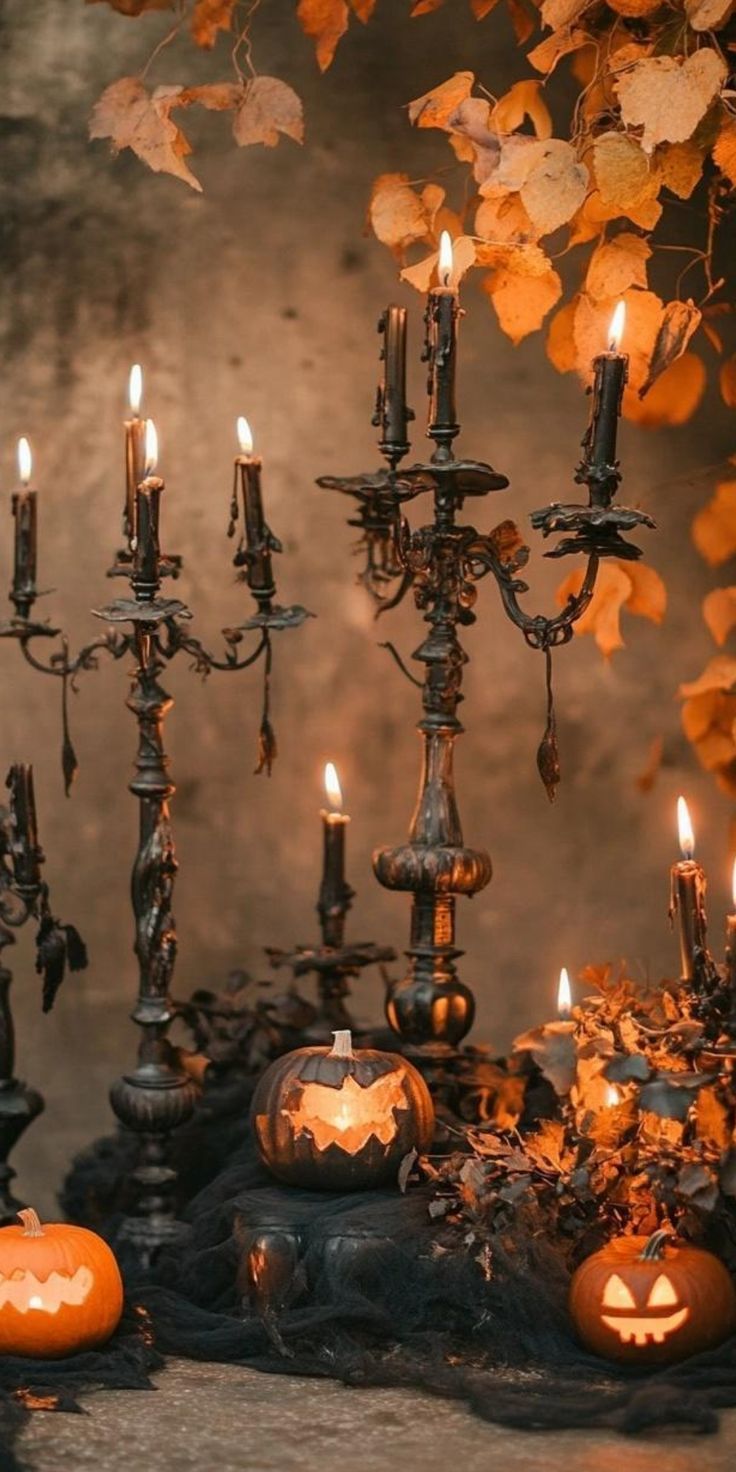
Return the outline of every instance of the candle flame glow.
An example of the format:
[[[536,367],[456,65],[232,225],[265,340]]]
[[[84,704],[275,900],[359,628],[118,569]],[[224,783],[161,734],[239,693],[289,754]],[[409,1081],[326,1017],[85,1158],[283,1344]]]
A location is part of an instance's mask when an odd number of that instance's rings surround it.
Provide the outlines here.
[[[147,476],[152,474],[156,468],[158,460],[158,438],[155,425],[153,419],[147,419],[145,433],[145,471]]]
[[[253,451],[253,435],[247,419],[242,415],[237,418],[236,431],[241,453],[244,455],[250,455]]]
[[[19,474],[21,482],[24,486],[28,486],[31,478],[32,470],[32,454],[29,440],[25,437],[21,437],[18,442],[17,453]]]
[[[620,1093],[616,1085],[609,1083],[607,1086],[605,1098],[605,1104],[607,1108],[616,1108],[621,1102],[621,1098]]]
[[[679,843],[683,859],[692,859],[694,852],[695,841],[693,828],[687,804],[684,798],[680,795],[677,802],[677,812]]]
[[[440,239],[438,269],[439,280],[443,286],[449,286],[453,268],[453,249],[451,236],[447,230],[443,230]]]
[[[567,969],[563,967],[560,972],[557,1001],[558,1016],[562,1019],[567,1019],[570,1015],[572,1004],[572,997],[569,977]]]
[[[616,353],[620,347],[625,327],[626,313],[626,305],[624,300],[620,300],[616,307],[609,328],[609,350]]]
[[[336,768],[332,762],[327,762],[324,771],[324,783],[327,800],[331,811],[341,813],[343,804],[342,793]]]
[[[130,410],[133,416],[137,418],[140,412],[143,388],[143,378],[141,365],[136,363],[131,368],[129,378],[129,384],[128,393]]]

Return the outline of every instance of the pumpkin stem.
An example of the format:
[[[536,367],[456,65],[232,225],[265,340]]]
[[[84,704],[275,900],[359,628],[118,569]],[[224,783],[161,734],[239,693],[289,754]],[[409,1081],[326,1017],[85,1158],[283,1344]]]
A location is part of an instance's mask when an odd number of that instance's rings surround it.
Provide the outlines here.
[[[349,1059],[353,1059],[352,1034],[350,1030],[338,1030],[333,1032],[334,1043],[328,1056]]]
[[[18,1212],[18,1216],[22,1223],[24,1228],[23,1236],[30,1237],[42,1237],[44,1233],[39,1216],[33,1208],[24,1208]]]
[[[649,1237],[640,1256],[640,1261],[658,1261],[663,1257],[665,1244],[673,1239],[675,1233],[669,1228],[664,1228],[656,1231]]]

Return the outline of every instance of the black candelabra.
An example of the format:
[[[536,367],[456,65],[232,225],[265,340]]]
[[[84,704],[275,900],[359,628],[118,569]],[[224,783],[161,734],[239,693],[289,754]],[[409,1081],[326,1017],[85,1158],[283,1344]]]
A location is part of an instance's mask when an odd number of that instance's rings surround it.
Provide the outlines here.
[[[86,949],[74,926],[63,925],[52,915],[48,886],[42,878],[43,853],[38,841],[32,766],[14,763],[7,776],[8,806],[0,811],[0,1226],[15,1221],[23,1203],[12,1194],[11,1185],[16,1173],[7,1159],[24,1131],[45,1108],[42,1094],[15,1077],[15,1032],[10,1002],[11,970],[2,962],[2,953],[15,939],[13,932],[32,918],[37,926],[36,970],[43,975],[42,1011],[50,1011],[68,963],[72,970],[82,970],[87,964]]]
[[[646,514],[612,505],[621,478],[616,455],[616,436],[628,360],[619,350],[613,323],[609,350],[595,359],[592,410],[576,480],[588,486],[588,505],[554,503],[532,514],[531,522],[545,537],[561,532],[562,539],[547,556],[583,553],[588,558],[579,590],[553,618],[527,612],[519,601],[529,588],[520,576],[530,554],[514,524],[507,520],[487,534],[457,520],[465,502],[507,488],[508,480],[483,462],[454,458],[453,443],[459,432],[455,394],[459,302],[449,263],[427,299],[424,359],[428,364],[428,436],[435,443],[430,461],[398,469],[410,448],[406,432],[412,415],[406,404],[406,309],[391,305],[380,319],[383,371],[373,422],[380,430],[379,447],[388,467],[366,475],[320,478],[318,484],[355,498],[364,564],[359,579],[376,599],[379,614],[396,606],[410,589],[429,629],[412,657],[424,667],[423,679],[416,680],[392,645],[386,646],[409,679],[421,690],[423,759],[418,798],[407,844],[377,850],[373,867],[381,885],[412,894],[408,974],[388,991],[387,1016],[406,1047],[431,1063],[451,1055],[472,1026],[475,1006],[471,989],[458,978],[454,906],[458,895],[473,896],[489,883],[492,870],[488,853],[465,844],[457,804],[453,771],[454,744],[463,729],[458,716],[466,654],[457,631],[475,622],[476,584],[490,572],[497,583],[505,612],[530,646],[546,654],[547,724],[538,754],[538,766],[549,796],[554,796],[559,770],[551,676],[551,650],[571,640],[574,626],[592,599],[600,559],[606,555],[635,560],[641,553],[622,534],[637,525],[654,526]],[[432,498],[433,521],[411,530],[403,507],[426,494]]]
[[[188,629],[192,614],[181,600],[161,594],[162,577],[180,575],[181,558],[161,554],[159,536],[160,505],[165,483],[155,474],[157,451],[154,423],[140,420],[132,457],[128,438],[126,505],[124,516],[125,548],[117,555],[110,575],[129,577],[130,593],[93,612],[109,627],[72,657],[65,637],[49,624],[33,621],[31,614],[37,596],[35,491],[29,490],[30,466],[13,501],[16,529],[14,577],[11,595],[17,615],[0,627],[0,636],[16,640],[25,659],[38,671],[61,678],[63,695],[63,767],[67,792],[77,767],[69,734],[67,696],[80,673],[95,668],[101,651],[117,660],[130,654],[134,662],[127,705],[137,720],[138,736],[134,775],[128,787],[140,804],[139,842],[130,882],[140,985],[132,1017],[141,1032],[136,1066],[112,1085],[110,1100],[119,1122],[139,1139],[138,1159],[132,1176],[133,1208],[121,1226],[121,1238],[130,1242],[143,1263],[182,1232],[177,1216],[176,1174],[169,1161],[168,1143],[171,1132],[191,1115],[197,1093],[167,1036],[174,1014],[170,988],[178,943],[172,906],[177,864],[168,806],[175,791],[163,742],[164,721],[174,702],[160,683],[163,670],[181,651],[190,657],[192,668],[201,675],[242,670],[264,661],[264,701],[260,732],[258,770],[269,769],[277,749],[268,711],[273,632],[300,626],[309,615],[302,606],[278,606],[270,556],[281,547],[265,522],[260,494],[260,460],[238,456],[230,533],[238,516],[237,489],[242,488],[245,534],[233,561],[255,599],[256,611],[239,626],[222,630],[226,648],[221,658],[210,653]],[[61,647],[45,662],[35,656],[35,641],[59,638]],[[256,647],[241,655],[240,644],[251,633]],[[252,515],[254,478],[257,482],[257,515]]]

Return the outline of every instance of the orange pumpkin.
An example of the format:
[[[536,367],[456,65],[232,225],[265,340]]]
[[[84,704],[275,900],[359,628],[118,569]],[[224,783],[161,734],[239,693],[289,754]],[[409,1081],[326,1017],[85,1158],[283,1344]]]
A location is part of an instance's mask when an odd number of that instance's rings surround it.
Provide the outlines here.
[[[730,1274],[722,1262],[711,1253],[672,1238],[662,1230],[647,1238],[631,1236],[614,1239],[582,1263],[572,1278],[570,1293],[570,1311],[578,1333],[587,1348],[608,1359],[646,1366],[673,1363],[719,1344],[736,1330],[736,1290]]]
[[[255,1137],[263,1163],[283,1182],[301,1187],[341,1190],[371,1187],[396,1180],[401,1161],[411,1149],[428,1150],[434,1134],[434,1110],[428,1088],[418,1071],[401,1056],[372,1049],[353,1051],[350,1031],[336,1031],[334,1047],[306,1047],[276,1060],[264,1073],[254,1093],[252,1112]]]
[[[120,1319],[123,1305],[123,1284],[114,1253],[100,1237],[87,1229],[62,1223],[41,1224],[35,1211],[27,1208],[19,1213],[23,1225],[0,1227],[0,1353],[43,1358],[57,1358],[101,1344],[113,1333]]]

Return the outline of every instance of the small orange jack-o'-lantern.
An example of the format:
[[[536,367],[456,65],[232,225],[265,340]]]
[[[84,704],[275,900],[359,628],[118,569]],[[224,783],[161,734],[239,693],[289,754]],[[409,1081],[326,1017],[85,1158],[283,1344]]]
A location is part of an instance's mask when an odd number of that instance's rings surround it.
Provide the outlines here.
[[[579,1336],[589,1349],[606,1358],[644,1366],[672,1363],[717,1345],[736,1329],[736,1290],[727,1268],[711,1253],[672,1239],[665,1230],[650,1237],[619,1237],[584,1261],[573,1276],[570,1292],[570,1310]]]
[[[336,1032],[333,1048],[315,1047],[301,1048],[273,1062],[258,1083],[253,1100],[252,1113],[255,1135],[262,1160],[281,1181],[302,1187],[340,1190],[370,1187],[395,1180],[401,1161],[411,1149],[427,1150],[433,1138],[434,1110],[427,1086],[418,1071],[401,1056],[369,1049],[353,1051],[350,1031]]]
[[[116,1260],[108,1245],[92,1231],[76,1226],[53,1222],[42,1227],[36,1212],[27,1208],[19,1213],[23,1225],[0,1228],[0,1353],[52,1359],[91,1348],[109,1338],[120,1320],[123,1302],[123,1286]]]

